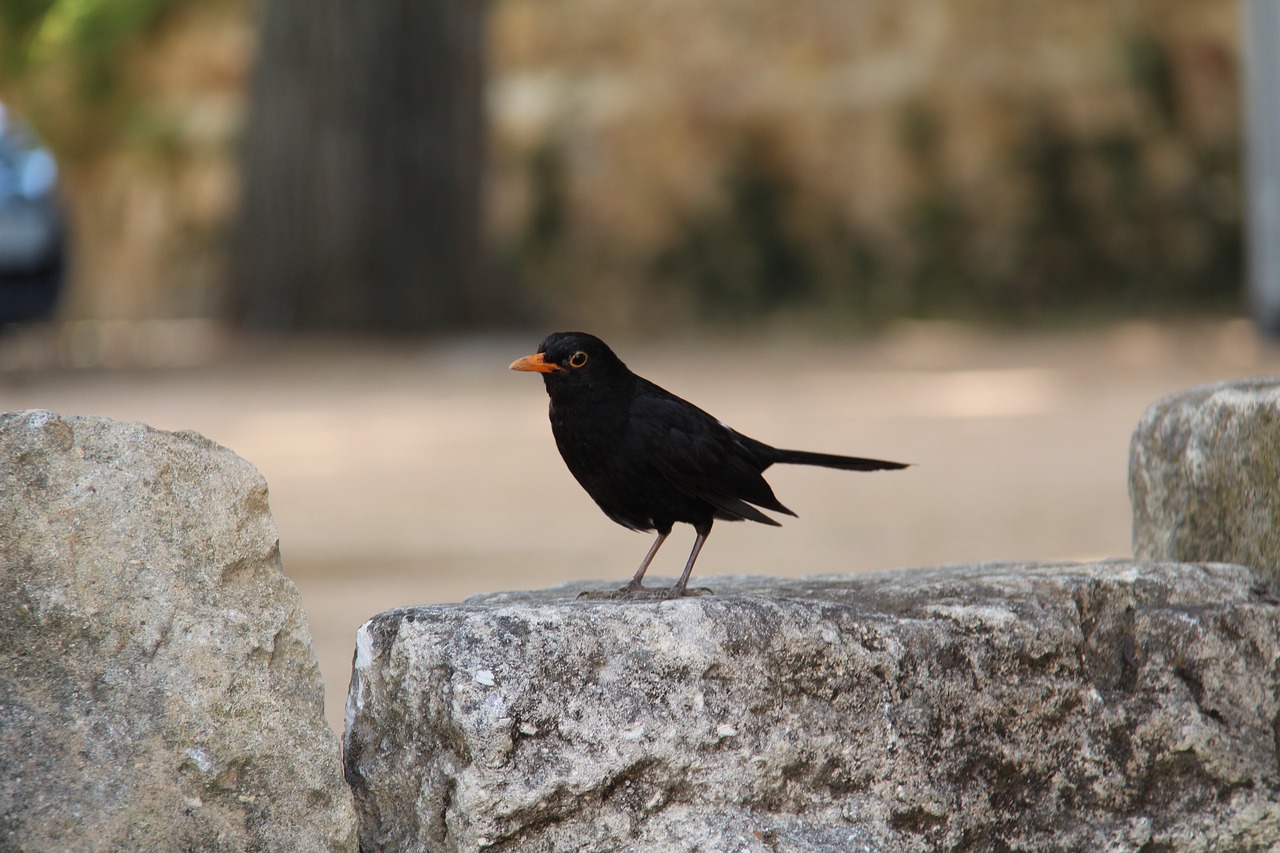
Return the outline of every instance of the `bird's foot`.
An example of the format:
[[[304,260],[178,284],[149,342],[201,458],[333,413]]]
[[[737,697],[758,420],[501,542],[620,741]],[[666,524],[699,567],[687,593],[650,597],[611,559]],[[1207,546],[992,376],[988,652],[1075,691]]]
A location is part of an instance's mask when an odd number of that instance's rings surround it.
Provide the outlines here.
[[[637,584],[629,584],[619,589],[604,591],[589,590],[581,593],[576,597],[580,600],[670,600],[685,597],[712,595],[714,591],[704,587],[686,588],[682,590],[677,587],[647,587]]]

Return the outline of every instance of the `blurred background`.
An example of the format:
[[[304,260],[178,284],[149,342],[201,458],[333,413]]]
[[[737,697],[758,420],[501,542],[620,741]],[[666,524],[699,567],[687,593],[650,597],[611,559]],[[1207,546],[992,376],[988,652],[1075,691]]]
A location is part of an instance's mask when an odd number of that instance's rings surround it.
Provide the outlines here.
[[[702,574],[843,572],[990,559],[1080,559],[1129,554],[1126,453],[1135,420],[1156,397],[1205,381],[1279,372],[1280,358],[1246,286],[1248,45],[1266,5],[1235,0],[804,0],[788,4],[603,0],[382,0],[2,0],[0,33],[0,410],[40,407],[200,431],[257,464],[269,481],[287,571],[301,587],[328,687],[328,717],[339,725],[354,628],[379,609],[575,579],[626,580],[650,543],[606,521],[563,469],[551,439],[540,381],[504,370],[552,329],[584,328],[605,336],[634,369],[770,443],[916,462],[907,472],[855,475],[799,469],[770,472],[778,495],[801,515],[781,529],[721,524],[698,566]],[[654,565],[667,575],[682,565],[692,533]]]

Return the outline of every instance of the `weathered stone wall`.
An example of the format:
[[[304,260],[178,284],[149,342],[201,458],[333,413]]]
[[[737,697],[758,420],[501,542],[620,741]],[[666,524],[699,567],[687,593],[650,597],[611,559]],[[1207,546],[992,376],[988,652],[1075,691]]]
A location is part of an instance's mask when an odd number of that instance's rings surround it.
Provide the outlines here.
[[[494,134],[493,211],[496,231],[520,262],[520,272],[580,325],[645,321],[664,329],[691,305],[705,321],[765,311],[780,304],[819,304],[860,323],[900,315],[1048,315],[1083,304],[1151,304],[1154,294],[1189,302],[1239,281],[1241,204],[1239,48],[1242,4],[1233,0],[1077,0],[1071,3],[969,0],[768,3],[590,0],[505,0],[494,7],[491,97]]]
[[[735,140],[745,129],[769,129],[789,159],[788,170],[802,186],[830,190],[856,218],[889,227],[920,184],[931,180],[982,193],[992,227],[1032,213],[1020,188],[991,182],[1015,164],[1008,162],[1030,117],[1050,116],[1067,128],[1100,137],[1132,134],[1155,143],[1167,129],[1144,87],[1160,88],[1166,108],[1183,110],[1192,138],[1164,145],[1158,179],[1175,180],[1189,144],[1237,139],[1240,125],[1237,68],[1241,8],[1234,0],[1015,2],[1004,0],[832,3],[813,0],[780,8],[768,3],[708,2],[693,7],[675,0],[629,3],[618,0],[567,0],[550,6],[537,0],[503,0],[493,8],[493,116],[500,166],[506,158],[544,143],[563,148],[568,186],[582,220],[598,219],[622,239],[649,240],[668,225],[672,206],[685,207],[712,195]],[[936,115],[939,148],[938,173],[921,175],[912,161],[910,116],[921,109]],[[500,201],[519,206],[520,181],[499,182]],[[1150,38],[1163,56],[1139,55],[1141,40]]]

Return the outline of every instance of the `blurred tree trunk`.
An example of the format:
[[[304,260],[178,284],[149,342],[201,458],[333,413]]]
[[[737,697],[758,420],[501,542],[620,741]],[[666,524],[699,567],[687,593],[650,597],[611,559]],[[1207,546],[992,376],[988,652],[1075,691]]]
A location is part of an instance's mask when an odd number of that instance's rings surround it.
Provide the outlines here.
[[[485,3],[480,0],[266,0],[244,152],[245,174],[241,217],[232,243],[232,287],[238,315],[251,326],[426,332],[495,320],[497,301],[487,291],[481,263],[481,188],[484,154],[481,102]]]

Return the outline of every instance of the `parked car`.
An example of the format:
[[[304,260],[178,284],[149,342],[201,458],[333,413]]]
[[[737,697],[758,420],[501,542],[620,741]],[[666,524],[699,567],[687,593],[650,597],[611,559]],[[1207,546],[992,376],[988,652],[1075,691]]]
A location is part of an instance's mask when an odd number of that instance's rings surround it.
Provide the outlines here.
[[[48,318],[54,310],[62,283],[67,251],[67,237],[58,186],[56,163],[51,153],[0,104],[0,324]]]

